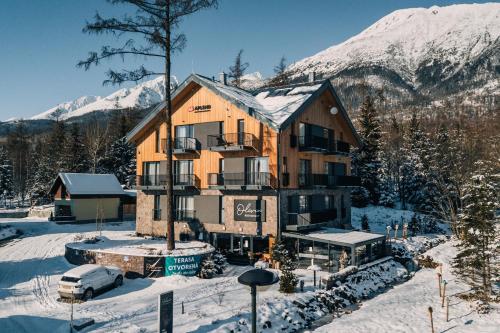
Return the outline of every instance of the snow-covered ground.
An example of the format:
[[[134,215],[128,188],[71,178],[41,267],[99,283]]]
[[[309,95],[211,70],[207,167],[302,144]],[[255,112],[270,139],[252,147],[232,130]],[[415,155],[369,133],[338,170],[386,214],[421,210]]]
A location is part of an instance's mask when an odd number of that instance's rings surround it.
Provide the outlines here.
[[[17,231],[15,228],[8,226],[3,226],[5,227],[0,227],[0,241],[14,237],[17,233]]]
[[[386,232],[386,227],[391,225],[392,222],[397,223],[401,223],[403,218],[407,224],[415,213],[410,210],[386,208],[388,207],[374,206],[371,205],[363,208],[351,207],[351,220],[352,226],[356,229],[361,229],[361,217],[366,214],[369,220],[370,232],[385,234]]]
[[[361,308],[351,314],[334,319],[332,323],[319,328],[314,332],[351,332],[355,333],[368,332],[376,333],[381,332],[430,332],[430,327],[428,307],[432,306],[434,314],[434,324],[435,332],[460,333],[468,332],[477,333],[498,332],[500,325],[500,310],[498,306],[490,313],[486,315],[480,315],[473,311],[469,303],[456,297],[450,298],[449,322],[446,322],[445,309],[441,307],[441,301],[438,290],[437,273],[435,269],[420,269],[412,279],[373,299],[362,303]],[[425,253],[443,264],[443,278],[448,282],[447,289],[447,295],[452,295],[469,290],[468,286],[461,282],[452,272],[450,266],[450,261],[456,253],[456,249],[451,241],[437,246]]]
[[[75,305],[75,318],[93,318],[97,323],[83,332],[155,332],[157,316],[157,295],[168,290],[174,290],[174,332],[228,332],[233,328],[248,330],[251,291],[237,282],[237,276],[251,267],[230,266],[223,275],[210,280],[203,280],[196,277],[177,276],[154,279],[126,279],[123,286],[105,293],[88,302]],[[0,219],[0,226],[7,225],[24,233],[20,238],[0,244],[0,332],[67,332],[71,306],[57,301],[57,284],[62,274],[73,266],[64,259],[64,245],[78,237],[96,236],[95,224],[77,225],[58,225],[43,219]],[[427,307],[432,305],[435,310],[435,323],[438,333],[450,328],[449,332],[493,332],[494,325],[500,325],[498,312],[483,316],[473,313],[465,301],[453,299],[450,309],[451,322],[445,324],[437,295],[436,272],[430,269],[422,269],[414,278],[371,300],[363,302],[361,309],[334,319],[332,323],[322,328],[319,332],[347,331],[352,332],[428,332]],[[264,332],[289,331],[293,328],[289,321],[303,322],[297,301],[308,304],[308,318],[317,319],[328,316],[312,287],[313,272],[305,270],[297,270],[299,277],[305,280],[305,292],[286,296],[278,293],[278,284],[259,291],[258,296],[260,317],[274,324]],[[380,274],[363,272],[353,277],[354,281],[349,287],[339,287],[340,294],[331,294],[334,300],[344,302],[346,293],[356,297],[357,290],[363,293],[378,292],[406,273],[404,268],[391,260],[384,269],[376,268],[385,276],[379,281],[369,274]],[[427,252],[437,260],[445,263],[444,274],[450,294],[466,290],[466,286],[461,283],[450,273],[448,262],[454,254],[454,249],[449,241]],[[135,226],[132,222],[105,224],[104,236],[110,239],[119,239],[132,234]],[[380,225],[386,221],[386,213],[392,218],[400,215],[401,211],[368,207],[370,222],[381,219]],[[408,249],[417,249],[427,236],[419,236],[404,244]],[[354,224],[361,217],[363,210],[353,210]],[[411,217],[412,212],[404,213]]]

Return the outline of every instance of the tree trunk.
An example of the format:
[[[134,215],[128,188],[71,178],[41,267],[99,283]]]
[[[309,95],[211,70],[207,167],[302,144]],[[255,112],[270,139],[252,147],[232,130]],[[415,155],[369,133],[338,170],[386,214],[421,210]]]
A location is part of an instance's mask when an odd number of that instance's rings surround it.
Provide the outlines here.
[[[165,88],[166,108],[165,112],[166,134],[166,199],[166,203],[167,239],[167,250],[175,250],[174,220],[173,211],[174,202],[173,195],[172,155],[171,108],[170,71],[171,73],[171,34],[170,27],[171,29],[170,14],[170,0],[166,0],[166,19],[165,24],[166,42],[165,81]]]

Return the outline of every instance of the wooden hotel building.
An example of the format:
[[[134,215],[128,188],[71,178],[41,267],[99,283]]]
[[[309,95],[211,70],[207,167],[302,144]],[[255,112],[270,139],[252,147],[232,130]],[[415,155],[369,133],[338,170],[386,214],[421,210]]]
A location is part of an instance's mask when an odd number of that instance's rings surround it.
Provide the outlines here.
[[[359,178],[351,175],[350,149],[361,144],[358,136],[346,112],[329,80],[318,82],[311,79],[306,83],[251,92],[229,85],[223,73],[218,81],[193,73],[174,91],[172,101],[173,162],[176,240],[193,239],[204,240],[233,253],[266,253],[277,236],[300,237],[310,232],[332,228],[337,231],[350,228],[350,187],[359,185]],[[128,134],[128,140],[135,143],[137,148],[137,234],[165,236],[167,229],[162,209],[165,205],[166,143],[165,104],[158,106]]]

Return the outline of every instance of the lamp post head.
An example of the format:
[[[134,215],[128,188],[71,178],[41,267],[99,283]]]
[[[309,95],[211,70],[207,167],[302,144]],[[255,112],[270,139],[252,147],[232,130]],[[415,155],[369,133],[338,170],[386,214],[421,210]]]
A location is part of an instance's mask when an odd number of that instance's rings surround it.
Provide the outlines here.
[[[270,271],[262,269],[253,269],[241,274],[238,278],[238,283],[249,286],[265,286],[274,284],[279,281],[278,275]]]

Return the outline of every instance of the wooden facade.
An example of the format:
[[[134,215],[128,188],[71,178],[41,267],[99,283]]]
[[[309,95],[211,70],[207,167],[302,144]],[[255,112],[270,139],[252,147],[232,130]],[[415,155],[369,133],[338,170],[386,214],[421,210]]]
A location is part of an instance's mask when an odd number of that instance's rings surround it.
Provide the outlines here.
[[[350,227],[350,185],[341,184],[304,187],[299,182],[300,160],[309,160],[312,174],[325,175],[325,162],[343,165],[346,170],[342,177],[350,177],[351,161],[348,152],[331,151],[327,149],[301,149],[297,142],[301,124],[315,125],[328,132],[328,140],[334,142],[341,141],[344,145],[357,146],[359,140],[329,81],[319,85],[321,90],[311,96],[304,105],[289,116],[290,121],[287,126],[273,122],[269,116],[244,104],[253,98],[250,93],[232,88],[226,96],[212,86],[212,81],[197,79],[195,74],[192,79],[187,79],[174,94],[172,102],[172,136],[175,141],[176,126],[194,125],[210,127],[214,132],[197,133],[195,126],[194,135],[202,144],[196,149],[173,154],[174,161],[192,160],[192,173],[196,178],[196,183],[189,188],[174,188],[175,198],[190,197],[197,206],[193,210],[201,209],[187,219],[176,218],[175,228],[176,238],[181,238],[183,233],[188,233],[197,238],[215,242],[230,234],[230,247],[232,251],[235,239],[240,239],[240,251],[245,237],[250,237],[250,243],[253,250],[253,241],[257,238],[264,239],[268,248],[273,240],[293,222],[288,216],[293,215],[296,226],[314,218],[323,219],[326,224],[334,223],[338,227]],[[161,182],[156,186],[148,186],[139,179],[146,176],[145,163],[158,162],[160,173],[166,173],[161,163],[165,166],[166,155],[159,143],[166,138],[165,110],[159,107],[128,135],[128,140],[134,142],[137,148],[138,199],[137,212],[137,233],[164,237],[167,229],[160,210],[165,199],[165,188]],[[242,172],[247,176],[247,159],[264,158],[266,162],[266,175],[269,174],[269,182],[247,184],[246,180],[239,186],[215,186],[210,175],[219,174],[227,181],[226,175],[232,172]],[[205,136],[227,135],[240,132],[244,122],[244,133],[255,139],[256,144],[249,147],[236,145],[236,149],[212,149]],[[325,197],[334,202],[327,212],[301,212],[292,211],[291,205],[300,200],[291,199],[305,196],[316,199]],[[260,220],[235,220],[236,204],[249,201],[264,206],[265,217]],[[236,161],[245,167],[233,170]],[[334,206],[338,208],[339,214],[330,212]],[[332,115],[333,106],[340,111]],[[212,124],[221,124],[216,131]]]

